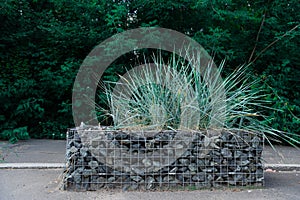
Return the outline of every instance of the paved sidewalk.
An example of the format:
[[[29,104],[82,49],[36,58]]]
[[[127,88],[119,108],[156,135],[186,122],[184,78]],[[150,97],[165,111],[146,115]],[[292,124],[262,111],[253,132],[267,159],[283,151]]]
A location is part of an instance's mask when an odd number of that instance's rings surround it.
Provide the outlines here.
[[[66,140],[61,140],[32,139],[28,140],[23,140],[19,141],[15,144],[11,144],[6,141],[0,141],[0,159],[5,159],[3,160],[7,163],[60,163],[64,163],[66,148]]]
[[[6,141],[0,141],[0,159],[4,156],[4,162],[7,163],[64,163],[66,148],[66,140],[47,140],[43,139],[41,140],[33,139],[21,141],[15,144],[10,144]],[[293,165],[300,165],[300,150],[293,147],[285,146],[279,146],[275,146],[275,151],[269,146],[265,146],[263,157],[267,165],[286,165],[284,164]]]
[[[0,164],[0,200],[37,199],[80,199],[127,200],[168,199],[176,200],[189,199],[193,200],[200,199],[221,199],[228,200],[241,199],[245,200],[262,199],[275,199],[280,200],[289,199],[293,200],[300,199],[300,150],[291,147],[281,146],[276,146],[277,153],[271,147],[266,146],[264,152],[264,157],[266,165],[265,182],[266,186],[262,189],[254,189],[246,188],[242,190],[238,189],[215,190],[213,191],[208,190],[192,191],[162,192],[133,192],[107,191],[103,190],[92,192],[71,192],[58,190],[61,182],[65,156],[65,141],[61,140],[32,140],[21,141],[16,144],[10,144],[4,141],[0,141],[0,159],[5,158]],[[282,168],[286,171],[281,172]]]

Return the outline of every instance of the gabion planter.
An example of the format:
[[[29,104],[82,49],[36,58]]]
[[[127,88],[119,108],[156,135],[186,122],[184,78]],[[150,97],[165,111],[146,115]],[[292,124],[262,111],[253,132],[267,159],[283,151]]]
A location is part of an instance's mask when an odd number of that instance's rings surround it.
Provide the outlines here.
[[[102,188],[113,188],[125,190],[153,190],[157,189],[161,190],[170,189],[197,189],[214,187],[259,186],[264,186],[264,176],[262,159],[263,143],[263,137],[258,135],[247,132],[232,132],[224,130],[218,135],[213,133],[214,131],[193,132],[175,131],[148,132],[138,133],[116,130],[103,130],[97,127],[69,129],[67,133],[67,138],[66,159],[67,165],[64,178],[64,189],[87,190],[96,190]]]

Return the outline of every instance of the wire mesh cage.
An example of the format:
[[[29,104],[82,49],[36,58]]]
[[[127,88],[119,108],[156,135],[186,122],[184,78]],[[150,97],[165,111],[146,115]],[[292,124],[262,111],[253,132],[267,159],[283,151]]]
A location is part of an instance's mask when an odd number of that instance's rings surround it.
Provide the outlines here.
[[[91,127],[87,128],[78,128],[68,129],[67,134],[66,159],[66,169],[64,179],[64,189],[87,190],[97,190],[101,188],[118,188],[124,190],[137,190],[196,189],[216,187],[264,186],[264,175],[262,158],[263,144],[263,136],[243,131],[233,131],[223,130],[217,135],[209,135],[207,131],[190,132],[184,131],[133,132],[117,130],[112,130],[96,127]]]

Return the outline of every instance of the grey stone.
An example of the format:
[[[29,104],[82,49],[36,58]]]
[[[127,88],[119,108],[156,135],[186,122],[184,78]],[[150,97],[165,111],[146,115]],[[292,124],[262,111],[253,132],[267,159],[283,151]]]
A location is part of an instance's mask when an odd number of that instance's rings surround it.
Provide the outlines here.
[[[176,151],[179,149],[183,149],[184,147],[184,145],[182,144],[177,144],[175,145]]]
[[[230,149],[236,149],[234,148],[240,149],[239,147],[241,146],[237,146],[233,144],[227,143],[225,144],[224,145],[224,146],[229,148]],[[238,147],[239,148],[237,148],[237,147]]]
[[[73,175],[67,174],[65,176],[65,180],[68,182],[73,182],[74,180],[74,179]]]
[[[124,139],[126,140],[121,140],[120,142],[121,146],[123,146],[126,147],[124,146],[128,147],[125,145],[128,145],[132,142],[128,139]]]
[[[147,141],[145,145],[146,149],[150,149],[154,148],[155,144],[155,141],[154,140],[150,140],[148,141]]]
[[[73,146],[75,146],[74,143],[75,142],[73,138],[72,141],[71,139],[68,143],[67,141],[67,149],[69,149]]]
[[[137,143],[136,144],[132,144],[131,147],[133,149],[137,149],[141,148],[141,144]]]
[[[182,157],[188,157],[192,155],[191,151],[187,150],[189,151],[185,151],[181,156]]]
[[[243,161],[249,160],[248,155],[249,154],[243,153],[242,153],[240,157],[240,160]]]
[[[84,177],[82,180],[82,189],[86,191],[89,190],[90,186],[90,181],[89,177]]]
[[[106,157],[106,163],[104,164],[113,165],[113,158],[111,157]]]
[[[114,182],[116,179],[114,176],[109,178],[106,180],[110,183]]]
[[[129,135],[125,133],[121,132],[120,132],[116,134],[115,137],[116,140],[123,140],[128,139]]]
[[[201,172],[199,173],[195,174],[197,175],[192,176],[192,180],[195,182],[204,182],[205,180],[205,173]]]
[[[157,176],[156,179],[156,183],[157,181],[160,185],[163,184],[163,176]]]
[[[263,176],[263,169],[257,169],[256,174],[256,176],[261,177]]]
[[[177,174],[176,177],[180,182],[183,182],[184,180],[184,178],[182,174]]]
[[[126,176],[126,173],[119,171],[112,171],[111,174],[117,177],[121,177]]]
[[[85,170],[84,167],[81,166],[79,167],[74,171],[80,174],[83,174],[81,173]]]
[[[97,183],[100,188],[102,185],[102,188],[107,181],[106,182],[106,178],[103,177],[99,177],[98,179],[97,177]]]
[[[128,188],[130,188],[130,184],[127,184],[127,183],[123,185],[122,191],[125,192],[131,189]]]
[[[252,146],[253,148],[257,148],[260,144],[260,140],[261,141],[259,137],[258,136],[254,136],[254,137],[251,142],[252,142]]]
[[[163,178],[163,182],[166,183],[170,183],[170,182],[175,180],[176,179],[172,176],[166,176],[164,177]]]
[[[133,181],[138,182],[139,182],[143,179],[142,178],[141,176],[132,176],[130,177]]]
[[[234,158],[240,158],[243,153],[241,151],[237,150],[235,151],[234,152]]]
[[[248,166],[244,166],[246,167],[242,167],[242,171],[245,172],[249,173],[250,171],[250,170]]]
[[[197,167],[195,163],[193,163],[188,166],[188,167],[191,172],[193,172],[197,171]]]
[[[261,156],[262,155],[263,147],[261,145],[257,147],[256,146],[255,153],[257,156]]]
[[[85,148],[81,148],[80,151],[81,156],[86,157],[88,156],[88,148],[84,147]]]
[[[105,143],[103,140],[102,142],[103,138],[97,138],[93,139],[90,143],[91,147],[96,148],[104,148],[105,147]]]
[[[218,151],[214,150],[215,151],[211,151],[210,154],[212,157],[217,158],[222,154]]]
[[[228,180],[228,184],[234,186],[238,184],[234,181],[235,180],[230,179],[232,180]]]
[[[75,141],[74,144],[75,147],[79,149],[82,147],[82,144],[78,142]]]
[[[206,164],[204,160],[202,159],[197,159],[196,163],[198,167],[202,168],[206,166]]]
[[[169,186],[174,187],[178,186],[181,182],[177,179],[173,178],[175,179],[169,182]]]
[[[67,159],[72,162],[74,162],[78,157],[78,152],[76,153],[72,153]]]
[[[221,153],[224,158],[228,158],[228,159],[232,158],[232,152],[227,148],[222,148],[221,151]]]
[[[174,156],[175,152],[174,153],[174,149],[168,148],[166,149],[164,149],[162,150],[164,155],[168,157],[170,157]]]
[[[236,166],[234,172],[241,172],[242,168],[241,166],[237,165]]]
[[[69,151],[72,153],[75,153],[79,150],[74,146],[72,146]]]
[[[97,183],[98,177],[99,179],[99,175],[92,175],[91,178],[91,183]]]
[[[82,177],[82,182],[83,184],[90,183],[90,177]],[[86,187],[85,189],[87,189]]]
[[[182,167],[178,168],[178,170],[179,174],[180,172],[184,172],[187,171],[188,168],[186,167]]]
[[[240,164],[241,166],[245,166],[251,163],[250,162],[249,160],[243,160],[245,161],[241,161]]]
[[[98,163],[97,161],[90,161],[88,164],[90,168],[95,169],[97,168],[99,164]]]
[[[210,162],[210,166],[214,166],[212,167],[219,166],[220,165],[221,159],[214,159]]]
[[[207,177],[208,182],[212,182],[214,178],[212,174],[208,174]]]
[[[81,141],[81,137],[80,139],[79,134],[74,134],[74,136],[73,140],[77,142]]]
[[[132,190],[137,190],[139,187],[140,186],[136,183],[131,183],[129,189]]]
[[[136,173],[138,175],[144,175],[145,171],[144,169],[140,169],[136,167],[132,168],[132,171]]]
[[[253,172],[255,172],[257,168],[255,164],[254,163],[250,163],[248,166],[250,171]]]
[[[128,151],[129,149],[130,148],[124,145],[120,145],[119,149],[120,148],[122,151]]]
[[[153,188],[154,186],[155,179],[152,177],[147,177],[145,181],[146,183],[146,189],[148,189],[148,190]]]
[[[91,183],[90,184],[89,190],[91,191],[95,191],[100,188],[98,185],[99,184]]]
[[[145,157],[142,161],[142,163],[146,166],[144,167],[148,167],[152,166],[152,163],[150,159],[146,158]]]
[[[82,189],[82,184],[80,183],[75,183],[75,188],[78,192],[79,191]]]
[[[179,159],[179,161],[181,164],[186,165],[186,166],[190,163],[188,159]]]
[[[110,143],[110,147],[112,148],[116,148],[120,147],[120,143],[116,140],[112,140]]]
[[[235,146],[244,147],[246,146],[245,143],[244,139],[239,135],[235,135],[230,141],[231,143],[237,145]]]
[[[107,166],[103,165],[99,165],[97,169],[97,172],[100,173],[108,173],[109,172],[109,168]]]
[[[91,151],[95,156],[96,154],[98,159],[99,157],[98,161],[100,159],[104,159],[107,155],[107,149],[102,147],[98,147],[96,148],[91,148]]]
[[[204,147],[209,147],[211,141],[209,137],[205,136],[204,139]]]
[[[154,167],[162,167],[162,164],[158,161],[154,161],[152,162]]]
[[[75,183],[80,183],[81,181],[81,174],[80,174],[76,172],[74,172],[73,175],[72,175]]]
[[[192,174],[188,171],[185,171],[187,172],[182,173],[183,177],[186,178],[191,178]]]
[[[178,169],[178,167],[176,167],[172,168],[169,172],[169,174],[171,174],[176,173],[176,172]]]
[[[85,177],[92,176],[90,175],[95,175],[97,173],[96,170],[92,169],[85,169],[84,171],[83,169],[82,175]]]
[[[247,152],[250,152],[255,150],[256,149],[251,146],[247,146],[247,148],[242,149]]]
[[[118,148],[114,149],[108,149],[109,153],[109,157],[110,156],[114,158],[120,158],[121,157],[121,153],[122,153],[120,149]]]
[[[208,167],[204,169],[203,168],[203,172],[211,173],[216,172],[217,172],[217,169],[213,167]]]
[[[260,177],[256,179],[256,182],[263,182],[264,181],[264,177]]]
[[[219,176],[223,178],[227,178],[229,176],[228,171],[229,173],[229,169],[226,167],[221,167],[219,172],[218,175]]]
[[[219,138],[223,141],[221,142],[225,142],[229,141],[230,135],[229,133],[223,131],[220,137]]]
[[[224,180],[222,176],[218,176],[220,177],[217,177],[215,181],[217,182],[221,182],[224,181]]]
[[[243,175],[239,174],[235,174],[237,175],[234,175],[234,182],[238,182],[243,180]]]

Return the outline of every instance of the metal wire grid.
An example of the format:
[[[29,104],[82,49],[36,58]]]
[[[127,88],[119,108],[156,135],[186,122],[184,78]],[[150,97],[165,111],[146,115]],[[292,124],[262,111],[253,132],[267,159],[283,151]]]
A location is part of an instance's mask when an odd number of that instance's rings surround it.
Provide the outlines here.
[[[203,147],[203,139],[193,141],[191,146],[185,151],[182,155],[174,160],[174,155],[177,149],[151,146],[146,149],[144,147],[147,143],[129,138],[117,141],[111,136],[117,134],[117,132],[93,130],[85,130],[93,133],[95,138],[102,136],[101,140],[89,145],[83,144],[76,129],[69,129],[67,133],[67,142],[66,157],[67,167],[65,181],[66,189],[87,190],[97,190],[101,188],[119,188],[125,190],[152,190],[156,189],[160,190],[173,189],[196,189],[214,187],[264,186],[264,176],[262,160],[263,140],[261,139],[253,148],[253,137],[249,141],[249,135],[245,134],[248,138],[243,138],[243,135],[238,139],[243,141],[232,145],[232,141],[223,141],[223,143],[229,143],[228,148],[221,149],[208,147],[204,150]],[[207,152],[200,159],[199,157],[203,151]],[[159,166],[158,163],[166,163],[169,165]],[[171,142],[171,139],[162,141],[166,143]],[[129,145],[122,145],[125,140]],[[92,145],[96,146],[93,154],[93,149]],[[229,150],[228,155],[223,152]],[[153,168],[156,164],[159,169]],[[100,153],[96,155],[95,151]],[[114,158],[113,161],[108,159]],[[144,153],[148,150],[148,154]],[[141,148],[134,148],[134,146]]]

